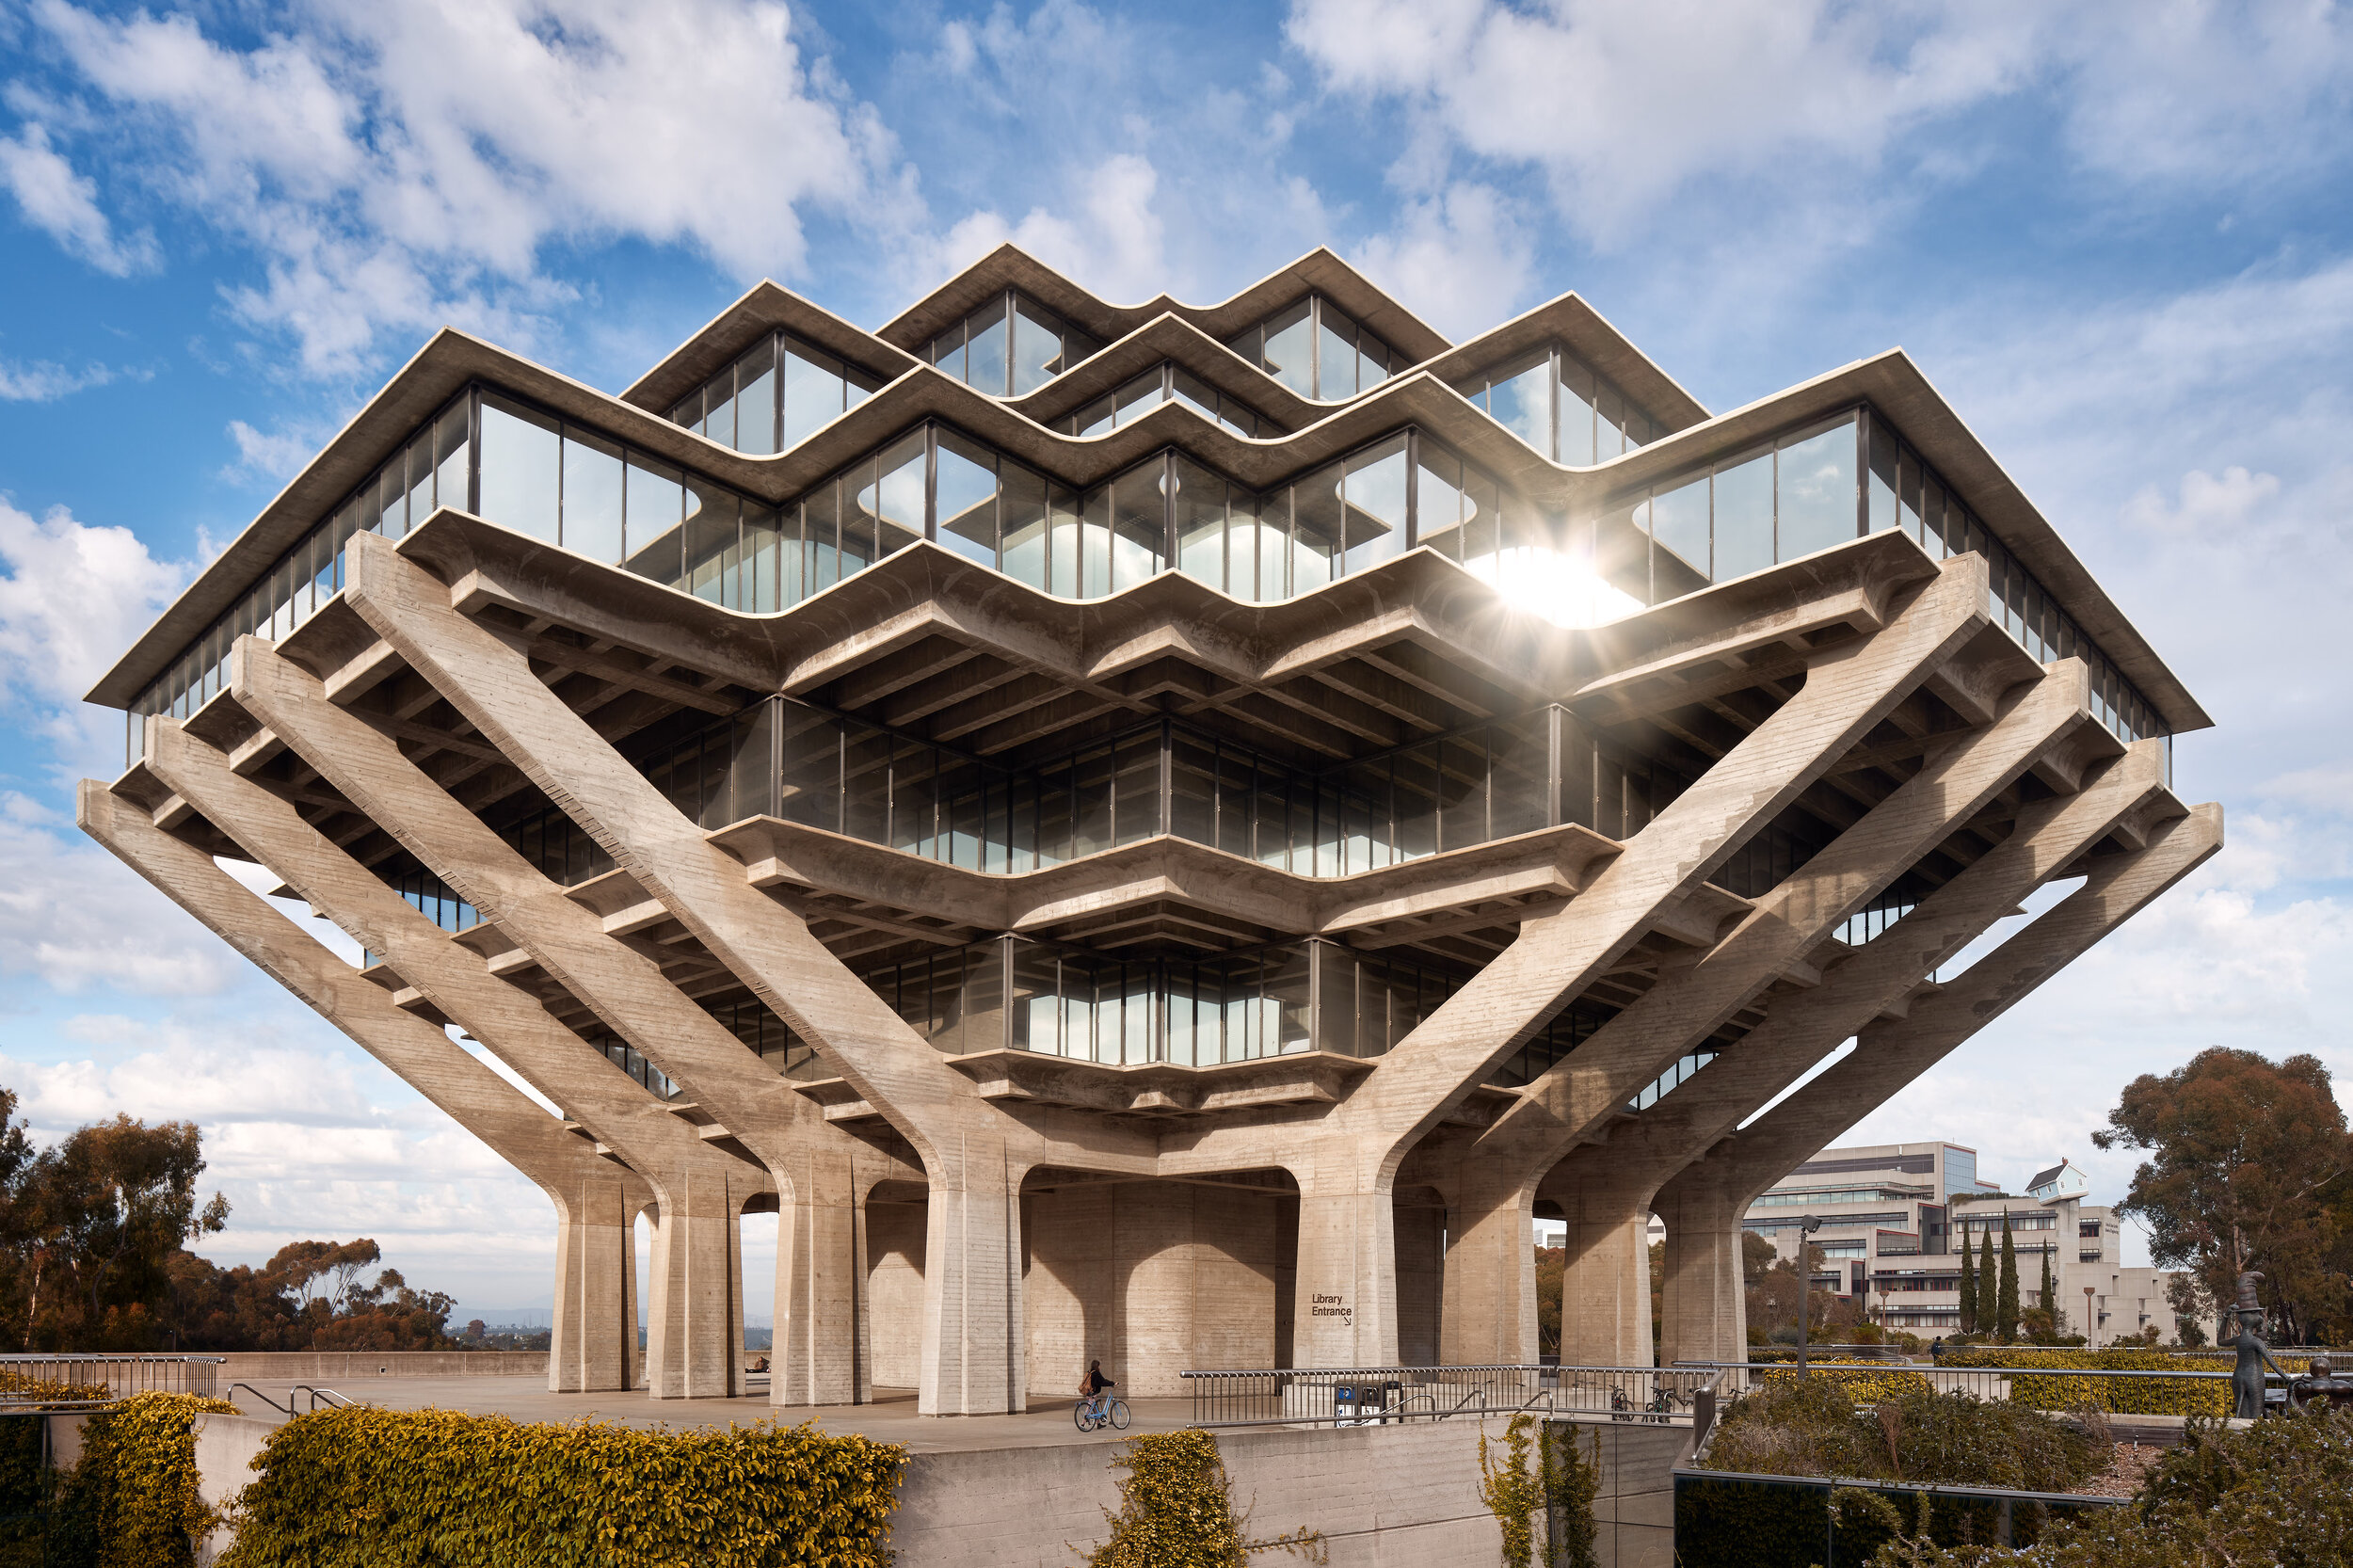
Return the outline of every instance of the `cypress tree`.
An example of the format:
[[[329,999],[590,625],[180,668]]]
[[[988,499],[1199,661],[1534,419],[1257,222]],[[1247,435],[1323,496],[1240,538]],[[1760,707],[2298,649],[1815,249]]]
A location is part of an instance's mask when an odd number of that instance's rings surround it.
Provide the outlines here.
[[[1963,1250],[1960,1279],[1960,1324],[1962,1333],[1975,1333],[1977,1326],[1978,1300],[1975,1241],[1969,1231],[1963,1227]]]
[[[2052,1248],[2046,1244],[2041,1256],[2041,1305],[2050,1317],[2052,1336],[2057,1337],[2061,1329],[2056,1308],[2056,1292],[2052,1266]]]
[[[2008,1212],[2005,1211],[1996,1312],[1998,1331],[2003,1341],[2011,1342],[2016,1336],[2020,1317],[2017,1262]]]
[[[1980,1239],[1977,1290],[1978,1332],[1991,1334],[1998,1330],[1996,1312],[1998,1299],[1996,1259],[1990,1232]]]

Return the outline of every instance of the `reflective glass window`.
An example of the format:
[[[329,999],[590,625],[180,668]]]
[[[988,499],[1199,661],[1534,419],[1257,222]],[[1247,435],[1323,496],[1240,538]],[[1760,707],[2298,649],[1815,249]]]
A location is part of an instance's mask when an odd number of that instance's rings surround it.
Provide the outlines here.
[[[470,508],[469,488],[470,456],[468,428],[469,416],[468,398],[460,397],[439,417],[433,435],[437,465],[435,505],[464,510]]]
[[[1404,552],[1407,541],[1407,439],[1400,434],[1347,459],[1343,483],[1345,503],[1344,571],[1356,572]]]
[[[1332,401],[1354,396],[1358,391],[1355,331],[1353,322],[1319,300],[1317,341],[1318,363],[1318,398]]]
[[[1343,515],[1342,488],[1343,467],[1337,463],[1314,472],[1293,486],[1292,542],[1289,593],[1302,593],[1331,580],[1341,545]]]
[[[678,583],[684,564],[681,533],[685,490],[680,471],[632,456],[626,462],[624,486],[624,543],[628,569],[667,585]]]
[[[1465,463],[1462,469],[1461,522],[1465,566],[1491,582],[1497,581],[1502,551],[1500,490],[1494,480]]]
[[[965,375],[968,383],[991,395],[1005,395],[1009,390],[1008,347],[1008,322],[1003,302],[968,318]]]
[[[1114,395],[1107,395],[1087,405],[1071,419],[1071,434],[1083,438],[1097,436],[1115,428],[1117,405]]]
[[[1868,420],[1869,444],[1869,476],[1867,491],[1867,520],[1869,532],[1877,532],[1897,526],[1897,487],[1898,482],[1898,444],[1893,435],[1878,418]]]
[[[1014,303],[1014,333],[1011,389],[1015,397],[1026,394],[1069,368],[1076,359],[1066,353],[1063,324],[1016,295]]]
[[[563,456],[563,546],[601,562],[620,562],[623,554],[623,456],[619,445],[572,426],[566,427]]]
[[[410,442],[406,454],[408,492],[407,509],[411,527],[423,523],[435,510],[435,477],[431,431],[426,431]]]
[[[1621,456],[1625,449],[1624,437],[1625,408],[1623,396],[1615,387],[1604,382],[1596,382],[1596,461],[1604,461]]]
[[[935,339],[929,348],[927,356],[931,362],[946,373],[960,380],[965,379],[964,324],[960,322]]]
[[[941,430],[938,437],[936,481],[938,542],[985,566],[995,567],[998,560],[998,479],[995,454],[951,431]]]
[[[781,450],[790,450],[841,413],[845,406],[845,378],[840,363],[788,341],[783,366],[783,430]]]
[[[1176,568],[1215,589],[1227,590],[1226,555],[1227,523],[1224,480],[1183,456],[1173,456],[1170,463],[1174,487],[1172,525]]]
[[[695,596],[731,607],[741,606],[735,581],[740,575],[740,514],[736,495],[690,474],[686,477],[683,531],[684,560],[680,584]]]
[[[1451,455],[1425,439],[1417,444],[1416,488],[1416,540],[1460,563],[1465,559],[1461,513],[1463,464]]]
[[[1539,453],[1548,457],[1553,455],[1552,386],[1555,380],[1552,353],[1547,349],[1535,352],[1495,371],[1489,393],[1489,410],[1494,419]]]
[[[1357,383],[1359,391],[1369,391],[1385,380],[1400,367],[1396,364],[1394,352],[1371,332],[1359,328],[1357,331]]]
[[[777,384],[776,339],[768,337],[738,360],[734,367],[735,403],[733,444],[737,450],[753,455],[767,455],[776,450]]]
[[[1163,368],[1157,368],[1129,381],[1114,393],[1112,422],[1115,426],[1132,422],[1164,400]]]
[[[757,614],[771,614],[780,608],[778,594],[782,544],[779,516],[777,510],[745,500],[742,513],[741,579],[734,586],[734,595],[728,606]]]
[[[1774,559],[1773,515],[1774,500],[1773,456],[1769,451],[1719,470],[1714,478],[1712,576],[1718,581],[1728,581],[1771,566]]]
[[[1048,482],[1040,475],[1009,461],[1002,466],[1000,494],[1001,543],[1000,569],[1016,580],[1041,589],[1047,588],[1046,559],[1048,519]]]
[[[501,525],[554,543],[559,536],[560,440],[556,422],[534,410],[491,395],[482,397],[481,516]]]
[[[1709,488],[1705,475],[1653,497],[1651,503],[1651,529],[1654,539],[1702,578],[1709,578]]]
[[[1111,592],[1138,584],[1158,571],[1166,548],[1166,482],[1163,460],[1156,459],[1115,479],[1112,486],[1112,550]]]
[[[1778,482],[1779,559],[1789,560],[1857,537],[1855,474],[1856,438],[1853,419],[1849,418],[1820,431],[1785,437],[1780,444]]]
[[[915,431],[884,452],[878,462],[877,506],[872,506],[879,527],[880,552],[871,559],[880,559],[923,536],[925,530],[925,475],[926,458],[924,432]]]
[[[1304,398],[1315,398],[1316,391],[1313,370],[1312,299],[1305,299],[1273,315],[1262,325],[1259,367]]]
[[[1568,467],[1593,466],[1595,460],[1595,389],[1593,373],[1572,356],[1561,355],[1559,375],[1558,460]]]

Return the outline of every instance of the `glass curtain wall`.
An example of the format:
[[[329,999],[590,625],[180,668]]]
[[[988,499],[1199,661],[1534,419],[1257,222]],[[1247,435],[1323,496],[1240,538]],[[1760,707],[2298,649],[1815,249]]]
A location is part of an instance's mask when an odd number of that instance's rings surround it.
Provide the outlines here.
[[[1317,770],[1305,769],[1171,720],[1155,721],[1038,763],[1013,769],[778,696],[681,736],[624,748],[631,760],[689,819],[708,830],[767,815],[989,874],[1021,873],[1166,834],[1304,876],[1342,877],[1566,823],[1623,840],[1640,832],[1690,780],[1602,740],[1557,706]],[[548,808],[501,827],[504,839],[551,879],[574,886],[613,869],[609,856],[558,809]],[[1812,847],[1765,844],[1765,834],[1716,878],[1729,888],[1749,867],[1786,873]]]
[[[922,351],[925,360],[990,396],[1019,398],[1099,351],[1101,344],[1015,290],[1007,291],[931,341]]]
[[[1252,438],[1281,433],[1281,428],[1236,399],[1200,382],[1172,361],[1164,361],[1059,423],[1057,429],[1080,438],[1101,435],[1137,419],[1165,402],[1177,401],[1241,436]]]
[[[1565,466],[1583,467],[1608,461],[1653,441],[1666,430],[1615,386],[1556,341],[1493,367],[1460,384],[1456,390],[1540,454]]]
[[[1406,367],[1385,343],[1319,295],[1313,294],[1276,312],[1225,344],[1243,360],[1308,400],[1341,401],[1368,392]]]
[[[880,388],[881,379],[784,331],[766,334],[734,361],[672,407],[670,421],[740,452],[763,456],[788,451]]]
[[[1424,961],[1359,953],[1321,937],[1216,954],[1130,957],[1007,936],[890,966],[866,978],[905,1021],[944,1054],[1023,1050],[1104,1064],[1208,1066],[1313,1050],[1362,1057],[1382,1055],[1457,990],[1465,976]]]
[[[2105,726],[2127,744],[2162,732],[2154,710],[2057,606],[2049,594],[1885,421],[1867,407],[1720,459],[1621,500],[1614,511],[1652,539],[1650,600],[1655,603],[1819,551],[1872,532],[1900,527],[1938,559],[1974,552],[1989,563],[1988,614],[2039,661],[2082,656],[2090,668],[2095,708]]]

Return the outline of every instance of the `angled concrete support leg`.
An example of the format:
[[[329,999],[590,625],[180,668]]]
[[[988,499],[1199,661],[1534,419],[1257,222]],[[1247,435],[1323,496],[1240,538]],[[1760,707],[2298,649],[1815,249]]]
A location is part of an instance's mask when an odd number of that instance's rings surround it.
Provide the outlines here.
[[[729,1107],[726,1129],[758,1156],[780,1192],[792,1183],[792,1172],[848,1164],[856,1158],[888,1166],[888,1157],[824,1123],[823,1113],[664,977],[656,962],[607,936],[599,918],[574,902],[363,720],[329,702],[317,680],[263,644],[248,639],[236,649],[231,687],[237,699],[482,913],[487,923],[525,952],[697,1101]],[[818,1316],[821,1312],[854,1311],[858,1298],[845,1281],[792,1280],[786,1271],[846,1265],[841,1250],[813,1246],[778,1249],[776,1300],[796,1314],[789,1334],[779,1323],[770,1397],[776,1403],[841,1403],[858,1398],[852,1373],[857,1327],[854,1318]]]
[[[1975,557],[1957,557],[1880,632],[1817,657],[1801,689],[1657,817],[1561,911],[1526,920],[1513,943],[1385,1055],[1290,1162],[1334,1191],[1353,1191],[1385,1203],[1399,1163],[1441,1119],[1642,936],[1669,904],[1689,893],[1750,835],[1767,824],[1984,629],[1984,575]],[[1533,1273],[1525,1208],[1473,1200],[1465,1210],[1486,1218],[1450,1246],[1473,1245],[1495,1292],[1491,1302],[1475,1303],[1449,1291],[1443,1336],[1449,1360],[1531,1360],[1534,1354]],[[1318,1295],[1341,1295],[1357,1304],[1369,1292],[1394,1301],[1394,1245],[1366,1242],[1353,1226],[1307,1224],[1304,1196],[1297,1288],[1305,1312]],[[1394,1346],[1394,1313],[1384,1313],[1374,1340],[1358,1331],[1350,1341],[1367,1349]],[[1305,1316],[1294,1356],[1305,1367],[1320,1353]],[[1321,1173],[1352,1167],[1345,1183]]]
[[[634,1388],[638,1364],[633,1255],[628,1234],[636,1213],[654,1199],[653,1189],[638,1175],[592,1152],[587,1144],[430,1023],[397,1006],[392,998],[197,849],[157,828],[149,813],[86,780],[79,790],[78,817],[83,829],[539,1186],[555,1207],[558,1229],[557,1276],[550,1366],[551,1392],[580,1392]]]
[[[2047,754],[2070,744],[2089,723],[2084,665],[2070,659],[2016,687],[2003,698],[1994,721],[1930,754],[1917,773],[1768,894],[1702,957],[1659,983],[1544,1075],[1465,1153],[1456,1185],[1464,1235],[1449,1259],[1449,1279],[1462,1293],[1463,1310],[1449,1309],[1449,1353],[1465,1357],[1533,1350],[1533,1268],[1523,1222],[1533,1190],[1546,1173],[1678,1057],[1712,1036],[1761,991]],[[1651,1337],[1646,1284],[1615,1277],[1632,1256],[1625,1232],[1641,1227],[1640,1181],[1613,1180],[1607,1191],[1563,1197],[1572,1258],[1606,1244],[1564,1299],[1562,1355],[1589,1364],[1647,1364]],[[1484,1291],[1472,1287],[1474,1270],[1497,1272]]]
[[[1669,1181],[1659,1193],[1659,1211],[1668,1223],[1667,1277],[1737,1291],[1738,1223],[1754,1197],[1838,1137],[2203,862],[2222,845],[2222,808],[2209,803],[2155,825],[2140,849],[2094,857],[2085,885],[1954,979],[1912,1004],[1905,1016],[1863,1030],[1854,1051]],[[1693,1349],[1735,1317],[1721,1302],[1704,1310],[1694,1302],[1677,1305],[1674,1349],[1684,1359],[1731,1359],[1745,1352],[1745,1344],[1707,1343],[1714,1355],[1693,1355]],[[1679,1241],[1675,1214],[1689,1215]],[[1720,1260],[1727,1256],[1733,1265],[1726,1284]]]
[[[870,1160],[875,1174],[861,1176],[848,1152],[807,1148],[789,1161],[782,1174],[787,1191],[780,1192],[771,1402],[788,1406],[871,1400],[872,1384],[864,1299],[866,1260],[859,1216],[865,1195],[886,1167]]]
[[[362,535],[351,541],[346,600],[387,644],[582,825],[706,948],[845,1078],[918,1151],[933,1192],[921,1409],[926,1414],[984,1413],[1024,1407],[1018,1336],[1018,1206],[1000,1195],[1001,1181],[1048,1158],[1099,1167],[1150,1171],[1158,1149],[1150,1137],[1107,1129],[1099,1119],[1034,1114],[1016,1121],[990,1103],[810,934],[805,921],[746,881],[744,866],[716,846],[534,675],[524,657],[453,607],[449,588],[382,540]]]
[[[1667,1229],[1663,1262],[1659,1362],[1669,1366],[1679,1360],[1742,1360],[1747,1358],[1746,1289],[1740,1224],[1745,1199],[1733,1192],[1721,1174],[1672,1183],[1655,1198],[1656,1208]]]
[[[659,1261],[649,1296],[648,1385],[656,1397],[712,1397],[737,1391],[743,1331],[734,1296],[734,1214],[744,1196],[775,1189],[765,1173],[712,1147],[600,1050],[556,1022],[534,999],[489,973],[486,964],[301,818],[290,804],[233,772],[227,759],[168,719],[150,719],[147,767],[308,902],[374,952],[443,1016],[455,1021],[617,1153],[655,1191]]]

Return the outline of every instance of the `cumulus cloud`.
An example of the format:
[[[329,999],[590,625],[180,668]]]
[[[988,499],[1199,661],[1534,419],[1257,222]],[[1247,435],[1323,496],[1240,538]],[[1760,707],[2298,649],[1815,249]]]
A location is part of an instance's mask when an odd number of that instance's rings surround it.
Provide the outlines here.
[[[1136,154],[1116,154],[1083,173],[1071,196],[1068,213],[1035,206],[1015,223],[989,210],[973,213],[952,226],[937,245],[943,273],[952,273],[1008,240],[1103,296],[1115,300],[1142,300],[1159,293],[1169,280],[1163,225],[1155,204],[1160,176],[1151,162]]]
[[[107,130],[76,151],[114,186],[189,212],[260,257],[262,280],[229,290],[232,308],[250,325],[290,333],[310,371],[337,374],[362,364],[383,332],[421,333],[451,320],[527,344],[546,310],[571,297],[541,259],[551,245],[631,237],[692,248],[740,277],[795,274],[806,263],[805,210],[872,216],[896,211],[888,136],[800,45],[781,4],[691,0],[651,10],[613,0],[370,5],[354,0],[311,0],[289,10],[251,47],[222,40],[187,15],[108,17],[58,0],[40,0],[33,18]],[[21,143],[29,175],[45,179],[51,231],[92,259],[106,232],[96,183],[69,166],[43,136]]]
[[[116,373],[104,365],[91,364],[75,371],[47,360],[25,364],[0,362],[0,402],[45,403],[57,400],[91,387],[104,385],[115,379]]]
[[[15,136],[0,137],[0,178],[26,221],[48,234],[62,248],[104,273],[120,278],[152,264],[155,260],[152,239],[142,235],[121,240],[98,204],[96,182],[76,173],[66,158],[52,147],[47,127],[37,121],[25,124]]]
[[[1362,253],[1366,275],[1443,332],[1461,340],[1507,319],[1534,282],[1533,240],[1506,198],[1491,186],[1467,182],[1427,199],[1404,202],[1392,228],[1368,240]]]

